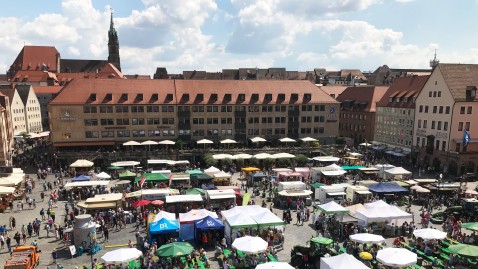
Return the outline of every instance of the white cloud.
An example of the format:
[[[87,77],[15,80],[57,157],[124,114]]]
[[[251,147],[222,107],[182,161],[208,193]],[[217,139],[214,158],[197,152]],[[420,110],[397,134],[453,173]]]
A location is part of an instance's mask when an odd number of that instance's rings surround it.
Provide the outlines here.
[[[396,2],[401,3],[407,3],[415,1],[416,0],[395,0]]]

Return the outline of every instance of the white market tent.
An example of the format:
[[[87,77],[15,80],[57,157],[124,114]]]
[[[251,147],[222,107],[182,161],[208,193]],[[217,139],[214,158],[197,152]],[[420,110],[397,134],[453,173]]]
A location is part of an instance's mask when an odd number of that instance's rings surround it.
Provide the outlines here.
[[[231,174],[223,171],[219,171],[221,172],[215,173],[214,172],[213,177],[216,178],[231,178],[232,176]]]
[[[344,170],[340,170],[330,171],[324,170],[326,171],[321,171],[321,173],[325,176],[339,176],[343,175],[348,172]]]
[[[384,207],[389,207],[390,205],[382,200],[376,200],[378,201],[367,203],[365,203],[364,206],[366,208]]]
[[[397,176],[402,177],[400,176],[406,175],[410,175],[413,173],[407,170],[402,167],[395,167],[384,171],[384,177],[387,178],[393,178]]]
[[[284,221],[274,214],[269,210],[266,209],[251,216],[254,221],[260,226],[280,226],[284,225]]]
[[[386,248],[378,251],[377,254],[376,259],[383,264],[388,266],[395,267],[406,267],[415,264],[417,261],[417,254],[410,251],[404,248]]]
[[[96,178],[101,179],[110,179],[111,177],[110,175],[104,172],[100,172],[102,173],[96,174]]]
[[[350,213],[349,214],[353,216],[355,216],[356,211],[360,210],[364,210],[366,209],[363,204],[358,203],[360,204],[355,204],[350,206],[344,207],[349,210]]]
[[[433,240],[431,239],[439,240],[443,239],[447,237],[447,233],[445,232],[440,231],[436,229],[428,228],[425,228],[421,229],[417,229],[413,231],[413,235],[418,238],[419,237],[420,237],[426,240]]]
[[[178,195],[170,196],[166,196],[166,203],[171,204],[169,203],[188,202],[202,202],[203,200],[203,199],[200,194],[187,194],[183,195]]]
[[[166,211],[162,210],[156,214],[153,222],[159,221],[160,220],[164,218],[168,220],[175,220],[176,218],[175,214],[174,213],[170,213]]]
[[[330,257],[321,257],[320,260],[320,268],[323,269],[371,269],[357,259],[352,255],[345,253],[339,255]]]
[[[349,210],[345,208],[333,201],[327,203],[326,204],[318,205],[319,209],[325,213],[326,214],[344,214],[349,212]]]
[[[16,186],[19,184],[23,181],[23,177],[11,176],[7,177],[4,177],[0,178],[0,186],[7,186],[11,187]],[[14,175],[13,173],[12,175]]]
[[[316,161],[323,162],[336,162],[340,160],[340,158],[331,156],[319,156],[311,158]]]
[[[14,187],[10,187],[0,186],[0,194],[12,194],[15,190],[15,188]]]
[[[181,223],[184,222],[191,222],[202,219],[208,216],[209,216],[216,219],[218,218],[218,215],[214,212],[204,209],[193,209],[186,213],[180,213],[179,215],[179,219]],[[166,199],[168,197],[167,195]]]
[[[258,205],[249,205],[247,206],[236,206],[228,210],[225,210],[221,211],[221,213],[225,218],[238,214],[242,214],[251,215],[256,211],[260,211],[265,209]]]
[[[212,176],[217,173],[221,172],[221,170],[213,166],[210,167],[204,170],[204,173],[208,175]]]
[[[256,227],[258,226],[256,221],[251,217],[245,214],[241,213],[234,215],[226,218],[225,221],[226,227],[225,229],[226,235],[230,233],[232,229],[245,228],[252,227]]]
[[[389,207],[381,206],[377,206],[379,207],[368,208],[364,210],[356,210],[355,217],[361,220],[365,226],[366,224],[374,222],[383,222],[387,221],[391,223],[395,223],[397,225],[401,225],[404,221],[410,222],[413,220],[412,215],[402,210],[395,206],[387,206]]]
[[[103,186],[107,186],[109,183],[109,181],[106,181],[102,180],[100,181],[86,181],[70,182],[66,183],[64,187],[67,189],[77,187],[84,187]]]
[[[359,233],[357,234],[353,234],[348,237],[352,240],[350,241],[352,241],[360,243],[380,243],[385,241],[385,238],[382,236],[374,234],[366,233]]]

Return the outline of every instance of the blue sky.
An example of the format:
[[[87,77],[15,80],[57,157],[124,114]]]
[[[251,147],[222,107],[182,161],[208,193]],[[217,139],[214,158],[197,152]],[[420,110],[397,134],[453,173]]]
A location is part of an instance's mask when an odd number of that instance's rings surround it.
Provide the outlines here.
[[[157,66],[166,67],[171,74],[188,70],[206,70],[212,72],[227,68],[250,67],[284,67],[290,70],[311,70],[315,68],[326,68],[332,70],[355,68],[367,71],[384,64],[398,68],[426,68],[436,48],[440,62],[461,63],[478,63],[478,0],[464,0],[453,4],[449,1],[439,0],[286,0],[122,0],[52,0],[48,1],[18,0],[2,6],[0,18],[0,73],[6,71],[24,44],[57,46],[62,58],[107,59],[107,35],[110,7],[114,9],[115,23],[120,39],[120,50],[123,72],[127,74],[153,74]]]

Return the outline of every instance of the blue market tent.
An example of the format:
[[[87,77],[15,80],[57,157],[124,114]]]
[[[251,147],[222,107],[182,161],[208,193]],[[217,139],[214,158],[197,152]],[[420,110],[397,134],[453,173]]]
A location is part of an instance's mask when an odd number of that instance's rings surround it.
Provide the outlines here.
[[[212,216],[208,216],[204,218],[199,220],[194,221],[195,228],[198,230],[211,230],[220,229],[224,228],[224,224],[221,221],[221,220],[210,217]]]
[[[169,220],[165,218],[163,218],[155,222],[150,223],[149,232],[151,235],[156,234],[164,234],[168,233],[177,232],[179,231],[179,222],[176,220]]]
[[[85,181],[89,181],[91,180],[91,176],[79,175],[81,176],[78,176],[74,178],[72,178],[72,182]]]
[[[368,187],[371,192],[375,194],[381,195],[388,194],[394,194],[394,193],[398,194],[402,193],[406,193],[410,192],[407,189],[400,186],[395,182],[380,182],[380,183],[372,185]]]

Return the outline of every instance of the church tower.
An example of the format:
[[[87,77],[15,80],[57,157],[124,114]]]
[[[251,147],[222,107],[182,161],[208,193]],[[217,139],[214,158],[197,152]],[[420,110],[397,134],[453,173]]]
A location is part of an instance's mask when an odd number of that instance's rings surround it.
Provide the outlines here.
[[[109,52],[108,58],[108,62],[112,64],[120,71],[121,71],[120,61],[119,48],[119,42],[117,33],[114,27],[113,16],[113,12],[111,12],[110,27],[109,31],[108,32],[108,54]]]

